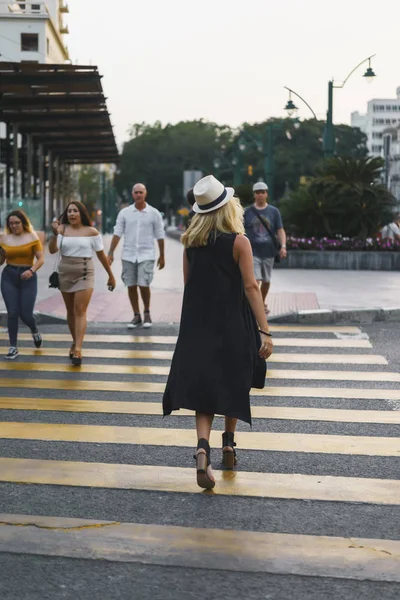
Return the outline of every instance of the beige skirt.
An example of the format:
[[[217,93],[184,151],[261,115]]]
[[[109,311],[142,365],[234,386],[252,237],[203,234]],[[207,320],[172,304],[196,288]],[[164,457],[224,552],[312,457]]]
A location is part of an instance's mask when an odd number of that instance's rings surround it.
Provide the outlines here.
[[[60,286],[60,291],[70,293],[94,288],[94,266],[92,258],[82,258],[62,256],[58,269]]]

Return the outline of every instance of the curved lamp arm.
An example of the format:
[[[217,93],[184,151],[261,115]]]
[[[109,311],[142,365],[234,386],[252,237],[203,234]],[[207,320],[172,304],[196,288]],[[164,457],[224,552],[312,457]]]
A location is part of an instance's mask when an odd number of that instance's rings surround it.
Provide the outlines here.
[[[305,100],[304,98],[303,98],[297,93],[293,90],[285,86],[284,85],[284,89],[286,89],[291,93],[292,93],[302,101],[309,109],[313,115],[314,119],[318,120],[317,119],[317,117],[314,111],[311,107]]]
[[[360,66],[366,62],[372,60],[370,59],[377,55],[375,54],[373,54],[362,61],[355,67],[352,70],[345,79],[341,85],[335,85],[333,82],[333,87],[338,88],[343,88],[346,83],[351,76]]]

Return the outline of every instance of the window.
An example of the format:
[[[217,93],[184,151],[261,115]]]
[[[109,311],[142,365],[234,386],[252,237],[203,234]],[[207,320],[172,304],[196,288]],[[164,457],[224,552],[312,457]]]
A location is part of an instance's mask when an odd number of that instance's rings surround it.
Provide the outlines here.
[[[392,108],[393,111],[397,111],[398,110],[398,106],[397,105],[393,105]]]
[[[392,107],[391,105],[386,105],[386,111],[391,111]]]
[[[40,4],[32,4],[31,7],[32,11],[39,11],[40,13],[41,6]]]
[[[391,125],[389,124],[391,124],[391,120],[389,119],[385,119],[385,124]]]
[[[375,139],[381,139],[383,135],[381,132],[373,132],[372,134],[372,138]]]
[[[39,47],[39,35],[37,34],[32,34],[22,33],[21,36],[21,51],[37,52]]]

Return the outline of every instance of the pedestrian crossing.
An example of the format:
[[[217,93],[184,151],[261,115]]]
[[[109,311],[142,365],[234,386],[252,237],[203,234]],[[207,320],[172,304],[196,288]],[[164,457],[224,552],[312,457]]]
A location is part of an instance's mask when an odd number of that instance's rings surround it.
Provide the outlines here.
[[[164,328],[149,336],[92,332],[87,335],[82,368],[71,367],[67,358],[70,336],[54,328],[44,333],[43,349],[31,348],[31,335],[21,335],[20,359],[13,363],[0,362],[0,494],[3,486],[10,492],[0,515],[0,553],[92,559],[189,568],[320,577],[400,583],[400,519],[392,523],[391,536],[381,534],[380,510],[400,511],[400,403],[399,374],[393,371],[385,356],[378,354],[359,327],[274,325],[275,354],[271,358],[266,389],[252,391],[253,430],[241,423],[237,435],[239,465],[235,472],[220,470],[219,453],[223,421],[217,417],[211,439],[213,467],[217,483],[213,491],[202,492],[196,485],[192,455],[196,442],[193,414],[183,409],[162,420],[161,400],[177,335],[175,328]],[[110,490],[121,503],[130,492],[131,519],[121,518],[120,503],[97,505],[99,520],[82,511],[79,498],[86,488],[98,500],[97,492]],[[270,529],[271,513],[285,511],[289,517],[301,509],[308,519],[295,526],[283,525],[279,531]],[[243,516],[255,515],[246,529],[231,517],[226,503],[240,502]],[[175,520],[157,516],[156,505],[164,495],[176,510]],[[343,525],[339,515],[353,505],[365,518],[356,519],[351,527]],[[43,514],[43,500],[50,489],[59,499],[48,514]],[[135,520],[135,493],[146,497],[140,521]],[[321,502],[330,524],[312,521]],[[210,516],[210,523],[199,527],[198,512]],[[14,510],[15,496],[20,494],[24,512]],[[66,512],[65,494],[72,489],[76,490]],[[180,507],[183,502],[192,507],[187,518]]]

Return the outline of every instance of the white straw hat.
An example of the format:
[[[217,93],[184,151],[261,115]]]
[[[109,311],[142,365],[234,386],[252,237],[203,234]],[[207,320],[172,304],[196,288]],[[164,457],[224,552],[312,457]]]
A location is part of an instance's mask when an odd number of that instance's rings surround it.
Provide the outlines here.
[[[225,188],[223,184],[212,175],[208,175],[197,182],[193,190],[196,201],[193,207],[193,211],[198,214],[207,213],[211,212],[225,205],[234,196],[235,190],[229,187]]]

